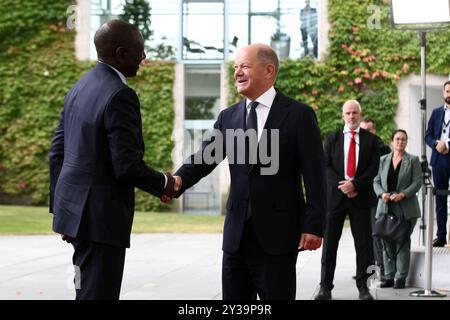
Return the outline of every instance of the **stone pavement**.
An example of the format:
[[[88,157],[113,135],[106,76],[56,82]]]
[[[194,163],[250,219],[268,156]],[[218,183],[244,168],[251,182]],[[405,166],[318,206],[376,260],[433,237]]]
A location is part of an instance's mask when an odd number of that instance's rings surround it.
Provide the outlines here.
[[[221,263],[222,255],[221,248],[222,234],[132,234],[132,247],[127,252],[121,296],[122,300],[202,300],[221,299]],[[72,247],[55,236],[0,236],[0,300],[74,300],[73,279],[74,270],[71,264]],[[338,255],[333,294],[333,300],[356,300],[359,296],[352,276],[355,272],[355,257],[353,241],[350,230],[346,228],[341,239]],[[317,291],[320,277],[320,262],[321,250],[313,252],[306,251],[299,254],[297,266],[297,300],[311,300]],[[375,298],[382,300],[403,299],[414,299],[408,295],[414,288],[408,288],[401,290],[374,288],[371,291]],[[450,299],[450,291],[448,296],[444,299]]]

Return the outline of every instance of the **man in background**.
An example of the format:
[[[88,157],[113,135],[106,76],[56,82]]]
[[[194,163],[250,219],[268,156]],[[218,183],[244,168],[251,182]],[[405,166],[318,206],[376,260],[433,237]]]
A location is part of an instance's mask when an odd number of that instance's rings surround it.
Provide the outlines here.
[[[305,0],[305,6],[300,12],[300,17],[301,25],[300,29],[302,38],[304,52],[304,56],[309,55],[308,41],[308,37],[310,38],[313,45],[313,55],[316,59],[318,56],[318,17],[316,8],[310,7],[310,0]]]
[[[356,253],[356,261],[357,267],[356,282],[360,300],[374,300],[367,286],[368,273],[367,268],[373,263],[371,220],[370,208],[375,205],[376,199],[373,189],[373,180],[377,173],[380,159],[377,139],[374,135],[360,127],[361,117],[361,106],[357,100],[347,100],[342,107],[342,116],[345,124],[343,129],[338,130],[327,137],[325,143],[325,159],[327,178],[327,214],[323,248],[320,289],[315,298],[317,300],[328,300],[332,298],[331,292],[334,287],[333,283],[338,246],[347,214],[349,215],[351,231],[353,236]]]
[[[437,189],[445,190],[449,190],[450,166],[449,141],[450,121],[450,80],[444,83],[443,90],[443,94],[444,104],[433,110],[429,120],[425,136],[425,142],[432,150],[430,163],[432,170],[434,185]],[[433,242],[433,247],[444,247],[447,243],[447,217],[448,213],[447,206],[447,196],[436,195],[436,208],[437,230],[436,237]]]
[[[383,142],[380,137],[376,135],[376,125],[374,120],[370,118],[364,118],[359,126],[375,135],[378,141],[378,146],[380,153],[380,157],[391,152],[390,147]],[[380,268],[381,276],[383,280],[384,274],[383,253],[382,242],[380,238],[374,236],[372,237],[373,247],[373,255],[375,264]],[[375,221],[376,205],[371,208],[371,224],[373,229]]]

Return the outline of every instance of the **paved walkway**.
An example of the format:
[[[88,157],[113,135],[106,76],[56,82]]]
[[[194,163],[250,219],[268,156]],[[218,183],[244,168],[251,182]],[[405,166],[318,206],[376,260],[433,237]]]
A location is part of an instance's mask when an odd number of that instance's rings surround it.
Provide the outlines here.
[[[200,300],[221,299],[221,263],[222,255],[221,248],[222,234],[133,234],[132,239],[132,248],[127,251],[121,299],[151,300]],[[71,264],[72,248],[56,236],[0,236],[0,300],[21,300],[74,299],[73,280],[73,268]],[[355,256],[353,242],[349,228],[345,229],[340,243],[333,294],[333,299],[357,299],[358,293],[352,276],[355,272]],[[302,300],[312,299],[317,291],[320,277],[320,262],[321,250],[313,252],[300,252],[297,267],[297,299]],[[374,288],[371,292],[378,299],[412,299],[409,294],[414,288],[399,290]]]

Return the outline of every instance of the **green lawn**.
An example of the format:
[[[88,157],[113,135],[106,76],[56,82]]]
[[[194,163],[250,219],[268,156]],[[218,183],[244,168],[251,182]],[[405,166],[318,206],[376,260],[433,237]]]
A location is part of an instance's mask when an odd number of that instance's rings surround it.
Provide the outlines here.
[[[169,213],[141,212],[136,212],[133,225],[133,233],[222,233],[224,216],[207,216],[187,214]],[[48,213],[48,207],[36,207],[8,206],[0,205],[0,235],[24,235],[47,234],[53,234],[52,229],[52,214]]]

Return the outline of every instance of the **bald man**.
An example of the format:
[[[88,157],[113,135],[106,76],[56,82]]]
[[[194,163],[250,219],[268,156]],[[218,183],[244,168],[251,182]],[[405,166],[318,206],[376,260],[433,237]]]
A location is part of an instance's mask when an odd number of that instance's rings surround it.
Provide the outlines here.
[[[342,117],[345,124],[343,128],[329,135],[325,142],[325,157],[327,176],[327,210],[326,225],[322,255],[322,261],[320,291],[314,299],[319,300],[328,300],[332,298],[331,292],[334,287],[333,283],[338,245],[342,232],[346,216],[348,213],[356,251],[356,262],[357,266],[356,283],[359,293],[359,298],[363,300],[372,300],[373,298],[367,286],[367,268],[372,264],[371,219],[370,208],[375,205],[376,199],[373,189],[373,180],[377,173],[380,159],[378,141],[374,135],[360,127],[361,117],[361,107],[358,101],[350,100],[345,102],[342,108]]]
[[[140,63],[145,58],[144,49],[144,40],[138,29],[130,24],[117,20],[113,20],[104,24],[97,30],[94,40],[98,56],[98,64],[76,83],[65,98],[63,111],[51,145],[49,164],[50,168],[50,212],[53,212],[53,230],[62,235],[62,239],[72,244],[74,248],[73,262],[75,269],[76,299],[119,299],[125,256],[125,248],[130,247],[130,235],[134,212],[134,187],[138,188],[158,197],[162,196],[163,191],[176,188],[173,177],[154,170],[143,161],[144,151],[139,100],[135,92],[127,84],[126,77],[135,77]]]
[[[316,250],[321,246],[325,211],[325,177],[324,156],[320,132],[314,111],[309,107],[284,95],[274,87],[279,65],[276,53],[268,45],[254,44],[241,49],[236,56],[234,67],[235,84],[238,92],[246,98],[221,112],[214,127],[223,140],[215,138],[205,142],[202,149],[190,158],[176,173],[183,180],[182,191],[190,187],[207,175],[227,156],[231,178],[231,188],[226,207],[227,211],[223,236],[222,294],[224,299],[236,299],[255,300],[258,295],[260,299],[296,299],[296,263],[299,250]],[[216,162],[194,161],[205,156],[214,142],[217,151],[222,149]],[[270,162],[264,161],[260,152],[255,159],[248,155],[251,149],[271,150]],[[240,131],[254,137],[246,141],[244,150],[236,144]],[[302,178],[306,194],[302,189]],[[272,165],[275,169],[267,171]]]

